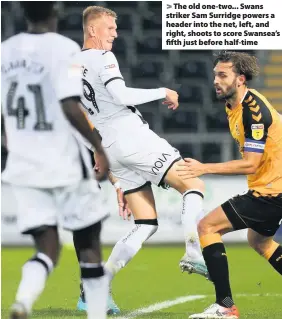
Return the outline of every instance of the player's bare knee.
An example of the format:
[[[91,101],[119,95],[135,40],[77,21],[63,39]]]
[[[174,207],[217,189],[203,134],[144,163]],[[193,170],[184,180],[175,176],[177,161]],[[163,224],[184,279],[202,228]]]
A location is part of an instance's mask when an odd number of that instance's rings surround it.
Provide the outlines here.
[[[187,187],[191,188],[192,189],[197,189],[201,191],[203,194],[205,191],[205,185],[204,181],[198,178],[194,178],[189,181],[188,179],[189,183],[188,185],[187,183]]]
[[[196,189],[204,193],[205,189],[205,184],[201,179],[197,178],[193,178],[184,180],[178,173],[176,169],[180,161],[179,161],[175,163],[174,164],[168,172],[165,178],[165,182],[178,191],[183,194],[184,193],[188,190],[191,189]]]
[[[204,218],[200,220],[197,226],[198,233],[200,237],[208,234],[213,233],[213,228],[210,224],[206,222]]]

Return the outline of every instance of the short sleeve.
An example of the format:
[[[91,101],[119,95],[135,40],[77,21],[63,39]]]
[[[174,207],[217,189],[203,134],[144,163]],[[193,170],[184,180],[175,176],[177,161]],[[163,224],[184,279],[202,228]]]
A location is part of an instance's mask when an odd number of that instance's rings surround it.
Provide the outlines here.
[[[114,54],[110,51],[105,51],[102,55],[102,64],[100,70],[100,74],[101,79],[105,86],[112,81],[117,80],[124,80],[120,71],[119,67],[118,62]]]
[[[245,138],[244,147],[244,152],[252,152],[263,153],[268,134],[268,130],[272,123],[272,116],[270,111],[264,103],[260,103],[255,100],[249,105],[244,105],[243,112],[243,122]]]

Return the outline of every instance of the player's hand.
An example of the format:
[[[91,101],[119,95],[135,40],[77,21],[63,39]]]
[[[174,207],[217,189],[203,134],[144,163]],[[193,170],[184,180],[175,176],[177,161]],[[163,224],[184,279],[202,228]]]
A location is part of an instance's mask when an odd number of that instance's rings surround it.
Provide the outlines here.
[[[98,181],[102,181],[107,179],[109,167],[109,162],[107,157],[104,151],[102,149],[98,151],[96,149],[94,153],[95,164],[94,169],[96,174],[96,178]]]
[[[179,105],[178,98],[178,93],[175,91],[171,90],[167,88],[165,88],[166,93],[166,97],[164,102],[161,104],[168,105],[168,108],[173,110],[177,109]]]
[[[119,216],[120,216],[125,220],[130,220],[131,218],[132,212],[129,207],[123,192],[121,188],[117,188],[119,189],[116,189],[117,194],[117,198],[119,209]]]
[[[206,174],[205,169],[205,164],[202,163],[194,159],[189,158],[185,158],[184,161],[182,161],[177,165],[176,170],[178,172],[178,176],[185,180],[186,179],[195,178],[200,176]]]

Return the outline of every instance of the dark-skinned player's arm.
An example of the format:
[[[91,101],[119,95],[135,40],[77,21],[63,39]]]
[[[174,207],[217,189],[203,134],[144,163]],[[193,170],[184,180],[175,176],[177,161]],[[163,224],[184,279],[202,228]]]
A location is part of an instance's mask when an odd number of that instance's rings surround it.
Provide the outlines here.
[[[95,148],[96,155],[99,161],[100,169],[96,174],[96,178],[100,181],[107,178],[109,167],[109,163],[103,148],[101,144],[101,139],[99,134],[95,128],[93,130],[90,126],[83,112],[80,107],[80,97],[71,97],[62,100],[61,102],[63,111],[66,117],[74,128]]]
[[[5,122],[3,114],[1,112],[1,146],[7,147],[7,140],[5,128]]]

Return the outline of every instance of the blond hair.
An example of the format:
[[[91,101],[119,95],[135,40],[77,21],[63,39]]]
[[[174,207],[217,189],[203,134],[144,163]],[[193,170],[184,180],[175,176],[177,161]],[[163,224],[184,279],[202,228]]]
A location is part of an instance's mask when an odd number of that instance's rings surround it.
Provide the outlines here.
[[[106,8],[99,6],[88,6],[83,12],[83,25],[84,29],[89,20],[97,19],[103,15],[111,16],[112,17],[116,19],[117,19],[117,14],[113,11],[107,8]]]

